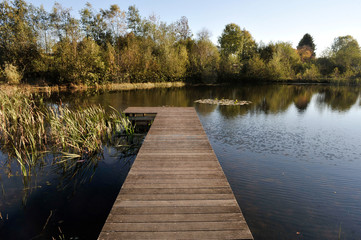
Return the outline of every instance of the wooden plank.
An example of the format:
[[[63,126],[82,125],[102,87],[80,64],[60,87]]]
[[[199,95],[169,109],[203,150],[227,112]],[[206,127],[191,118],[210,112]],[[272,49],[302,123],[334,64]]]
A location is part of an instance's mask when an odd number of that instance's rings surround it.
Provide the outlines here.
[[[145,107],[138,108],[127,108],[125,113],[135,119],[151,119],[147,114],[156,114],[155,118],[124,184],[116,200],[98,239],[253,239],[249,229],[226,178],[205,133],[194,108],[175,108],[161,107],[151,108]]]
[[[191,206],[183,207],[163,207],[165,206],[157,207],[125,207],[113,206],[112,211],[111,209],[111,214],[115,215],[128,214],[184,214],[208,214],[231,213],[239,213],[239,206],[215,206],[201,207],[197,206],[195,207]]]
[[[145,206],[152,207],[195,207],[200,206],[198,207],[220,206],[233,206],[236,204],[235,199],[230,199],[225,200],[172,200],[164,201],[166,200],[146,201],[122,200],[117,200],[115,201],[114,206],[121,207],[143,207]]]
[[[129,223],[146,222],[156,223],[159,222],[231,222],[238,221],[243,222],[242,215],[238,213],[220,213],[216,214],[159,214],[147,215],[143,214],[135,215],[109,215],[107,222],[115,223],[125,222]]]
[[[249,230],[240,230],[238,231],[202,231],[170,232],[102,232],[99,238],[100,240],[129,239],[168,239],[166,240],[175,239],[193,239],[200,240],[205,239],[203,240],[214,239],[238,239],[251,240],[253,239]]]
[[[233,194],[230,188],[226,187],[218,188],[214,187],[216,188],[176,188],[178,189],[172,188],[130,188],[128,189],[122,188],[120,193],[119,196],[131,194],[152,194],[156,195],[161,194]]]
[[[195,186],[193,183],[171,183],[165,184],[159,183],[155,184],[151,183],[133,183],[129,182],[129,183],[126,182],[123,186],[123,188],[203,188],[222,187],[229,187],[229,185],[224,183],[223,182],[218,184],[206,183],[200,183]]]
[[[239,221],[233,222],[170,222],[148,223],[108,223],[103,227],[104,231],[135,232],[151,232],[180,231],[206,231],[237,230],[245,227],[247,223]]]
[[[194,185],[201,184],[210,184],[214,186],[215,187],[218,185],[224,185],[226,186],[228,182],[227,182],[226,178],[210,179],[200,179],[196,178],[180,179],[153,179],[151,178],[147,179],[141,178],[129,177],[129,182],[130,182],[134,184],[140,184],[144,183],[155,184],[194,184]]]
[[[175,174],[177,173],[169,174],[162,174],[154,173],[156,174],[148,173],[150,174],[138,173],[134,173],[128,174],[128,178],[132,177],[140,179],[189,179],[187,178],[194,179],[216,179],[220,178],[224,179],[225,178],[223,174],[217,172],[213,173],[203,174],[188,174],[187,172],[184,174]]]
[[[168,200],[166,201],[173,200],[226,200],[233,199],[233,195],[231,194],[122,194],[117,197],[117,202],[118,200],[123,201],[128,200],[133,201],[137,201],[141,200],[143,201],[152,200],[150,201],[159,200]]]

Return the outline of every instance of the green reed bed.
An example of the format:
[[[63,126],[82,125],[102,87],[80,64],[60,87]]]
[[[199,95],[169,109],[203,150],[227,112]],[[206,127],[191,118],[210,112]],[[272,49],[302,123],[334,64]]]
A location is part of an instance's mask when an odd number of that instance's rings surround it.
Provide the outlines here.
[[[46,154],[52,153],[61,157],[54,160],[61,162],[73,159],[85,159],[102,151],[102,146],[104,142],[116,142],[117,136],[124,135],[132,137],[134,129],[129,120],[114,109],[109,113],[99,106],[92,106],[73,110],[65,105],[48,105],[43,102],[42,98],[36,95],[25,96],[24,94],[17,93],[9,96],[0,91],[0,143],[2,151],[8,153],[10,159],[16,159],[21,167],[21,171],[24,176],[29,176],[33,167],[40,162]]]

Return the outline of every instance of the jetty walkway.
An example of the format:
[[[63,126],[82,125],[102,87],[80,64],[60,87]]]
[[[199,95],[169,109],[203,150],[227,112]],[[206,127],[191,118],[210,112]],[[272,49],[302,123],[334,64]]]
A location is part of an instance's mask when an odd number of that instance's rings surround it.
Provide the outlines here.
[[[133,118],[139,116],[144,118],[149,114],[156,114],[155,119],[143,143],[99,236],[99,240],[112,239],[253,239],[252,235],[244,218],[217,158],[209,142],[194,108],[174,107],[130,107],[124,112]]]

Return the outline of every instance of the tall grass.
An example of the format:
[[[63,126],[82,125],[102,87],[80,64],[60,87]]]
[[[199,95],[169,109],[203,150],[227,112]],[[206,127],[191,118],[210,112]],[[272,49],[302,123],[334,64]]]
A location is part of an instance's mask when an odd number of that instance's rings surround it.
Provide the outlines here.
[[[34,95],[26,96],[19,93],[9,96],[0,91],[0,143],[3,152],[8,152],[10,159],[16,159],[21,167],[21,171],[24,176],[29,176],[33,167],[49,152],[60,154],[61,158],[56,161],[82,158],[85,159],[102,151],[102,143],[105,141],[110,141],[118,135],[126,134],[131,137],[134,132],[134,128],[126,117],[118,112],[114,108],[111,113],[106,113],[102,107],[98,106],[93,106],[72,110],[65,105],[54,106],[45,104],[40,96]]]

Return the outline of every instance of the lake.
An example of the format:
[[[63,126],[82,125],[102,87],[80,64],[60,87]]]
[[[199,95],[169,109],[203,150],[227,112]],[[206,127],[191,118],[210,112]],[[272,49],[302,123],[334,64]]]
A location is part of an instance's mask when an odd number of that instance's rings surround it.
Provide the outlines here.
[[[83,106],[95,104],[122,110],[129,106],[194,106],[252,232],[256,239],[361,239],[361,113],[360,88],[319,85],[245,85],[233,86],[193,87],[105,92],[90,91],[81,93],[56,93],[46,98],[49,103],[56,104],[61,100],[71,106]],[[114,149],[105,147],[103,155],[89,163],[76,166],[70,172],[53,165],[40,166],[35,177],[25,178],[20,175],[16,162],[8,162],[5,153],[0,153],[1,166],[0,173],[1,192],[0,205],[0,239],[44,239],[65,237],[69,239],[96,239],[119,190],[136,155],[123,156]],[[199,104],[193,101],[204,98],[233,99],[252,101],[252,104],[243,106],[223,106]]]

